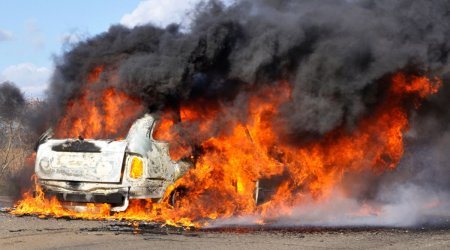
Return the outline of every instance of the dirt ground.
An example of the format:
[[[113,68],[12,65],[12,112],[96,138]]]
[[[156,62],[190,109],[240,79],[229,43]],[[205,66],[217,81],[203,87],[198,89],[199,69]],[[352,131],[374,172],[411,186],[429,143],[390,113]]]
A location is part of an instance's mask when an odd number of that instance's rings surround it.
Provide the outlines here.
[[[371,228],[343,228],[339,229],[311,228],[270,229],[258,228],[229,228],[223,229],[189,230],[165,227],[152,223],[142,223],[137,227],[133,227],[130,222],[107,221],[93,221],[62,219],[42,219],[28,216],[20,217],[13,216],[5,212],[0,212],[0,249],[149,249],[221,249],[450,249],[450,227],[419,228],[415,229]],[[0,207],[11,205],[6,197],[0,197]]]

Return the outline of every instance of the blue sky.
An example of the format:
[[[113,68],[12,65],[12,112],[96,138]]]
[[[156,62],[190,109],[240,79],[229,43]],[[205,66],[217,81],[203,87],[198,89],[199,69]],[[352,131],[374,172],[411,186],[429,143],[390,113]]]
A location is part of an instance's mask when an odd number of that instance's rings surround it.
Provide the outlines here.
[[[13,1],[0,1],[0,83],[7,80],[16,83],[28,97],[44,97],[44,90],[47,85],[53,69],[53,56],[62,54],[63,50],[71,43],[94,36],[109,29],[109,25],[120,24],[130,27],[147,23],[164,26],[172,22],[185,23],[188,11],[201,0],[125,0],[120,1],[102,0],[47,0],[43,1],[29,0],[17,0]]]
[[[138,4],[139,0],[116,1],[104,0],[87,1],[87,0],[68,1],[52,0],[39,1],[27,0],[21,0],[17,1],[1,1],[0,6],[0,29],[8,31],[12,33],[12,37],[9,41],[1,43],[0,48],[0,68],[3,69],[12,64],[16,64],[26,62],[31,62],[43,66],[50,66],[50,58],[52,54],[61,52],[62,43],[63,37],[75,32],[79,33],[96,34],[106,30],[112,23],[118,23],[123,15],[127,12],[131,12]]]

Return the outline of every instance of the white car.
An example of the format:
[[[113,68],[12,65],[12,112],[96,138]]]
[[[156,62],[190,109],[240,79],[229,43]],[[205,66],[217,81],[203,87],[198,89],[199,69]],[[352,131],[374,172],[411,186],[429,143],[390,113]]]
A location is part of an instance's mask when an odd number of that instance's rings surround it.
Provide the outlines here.
[[[71,206],[81,206],[87,202],[94,203],[110,203],[112,211],[124,211],[128,207],[129,199],[152,199],[157,202],[161,200],[168,187],[185,174],[192,164],[185,161],[172,161],[169,155],[169,143],[155,140],[152,136],[156,123],[153,116],[147,114],[135,122],[130,129],[125,140],[55,139],[51,139],[50,133],[44,134],[38,143],[35,169],[39,182],[46,194],[54,195],[60,200]]]

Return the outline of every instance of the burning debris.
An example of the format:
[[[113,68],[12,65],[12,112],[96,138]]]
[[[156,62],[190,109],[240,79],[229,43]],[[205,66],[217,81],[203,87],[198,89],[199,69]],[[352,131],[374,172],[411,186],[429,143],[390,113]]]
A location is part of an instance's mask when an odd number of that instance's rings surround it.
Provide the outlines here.
[[[368,1],[364,0],[348,1],[242,1],[226,8],[216,0],[199,6],[198,12],[190,30],[182,33],[175,24],[162,29],[148,25],[129,29],[122,26],[113,26],[106,32],[79,44],[59,58],[48,94],[46,115],[36,122],[36,127],[53,124],[57,138],[123,139],[133,121],[147,111],[159,119],[153,134],[155,139],[169,143],[171,160],[190,160],[195,165],[164,194],[163,203],[146,200],[132,200],[125,212],[110,214],[110,204],[87,204],[91,211],[80,213],[66,210],[56,198],[46,199],[40,186],[36,185],[36,197],[29,191],[17,204],[13,214],[26,213],[101,219],[111,218],[165,222],[172,225],[205,226],[217,219],[251,218],[252,223],[270,223],[294,216],[297,210],[306,204],[326,204],[337,193],[359,204],[355,214],[382,215],[384,205],[393,201],[381,190],[401,186],[407,179],[417,179],[432,192],[439,190],[450,190],[448,174],[441,175],[439,185],[422,182],[415,164],[403,165],[402,159],[414,158],[414,148],[429,144],[436,138],[435,126],[448,135],[448,111],[441,108],[446,104],[448,72],[449,32],[448,1]],[[433,162],[424,172],[434,173],[446,168],[445,162]],[[445,204],[449,196],[444,192],[436,197]],[[295,219],[301,225],[303,217]],[[168,203],[175,196],[176,202]]]
[[[53,195],[61,201],[74,203],[66,205],[76,208],[80,207],[78,203],[107,203],[112,206],[110,211],[126,211],[130,199],[151,199],[155,201],[160,201],[168,187],[183,175],[191,165],[187,162],[182,161],[176,162],[172,161],[168,153],[168,143],[155,141],[150,134],[154,127],[155,121],[151,115],[145,115],[133,124],[125,140],[116,141],[73,139],[64,140],[44,139],[38,147],[36,159],[36,174],[39,179],[39,185],[43,187],[47,195]]]

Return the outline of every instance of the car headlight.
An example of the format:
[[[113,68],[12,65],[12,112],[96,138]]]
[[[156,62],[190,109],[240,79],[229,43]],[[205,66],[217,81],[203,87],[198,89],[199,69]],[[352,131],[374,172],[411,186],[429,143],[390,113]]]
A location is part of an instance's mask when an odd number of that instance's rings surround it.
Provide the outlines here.
[[[44,157],[40,160],[39,165],[40,169],[44,172],[46,173],[50,172],[51,168],[50,161],[47,157]]]
[[[130,173],[130,177],[136,179],[142,177],[143,173],[143,163],[141,159],[137,157],[133,157],[132,159]]]

